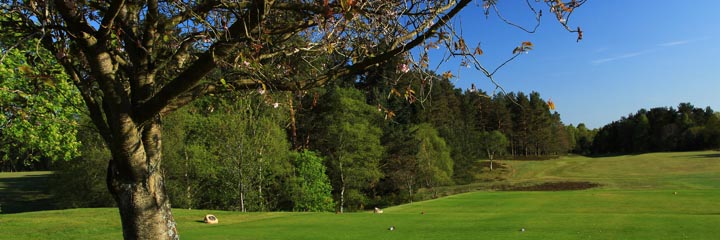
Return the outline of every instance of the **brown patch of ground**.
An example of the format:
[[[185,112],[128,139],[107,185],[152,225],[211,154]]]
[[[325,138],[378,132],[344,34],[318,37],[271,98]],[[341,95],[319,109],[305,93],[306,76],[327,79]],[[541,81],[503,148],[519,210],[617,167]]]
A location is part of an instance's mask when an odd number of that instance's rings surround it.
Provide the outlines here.
[[[600,186],[600,184],[589,182],[546,182],[541,184],[521,186],[515,185],[508,185],[498,186],[497,190],[506,191],[562,191],[579,190],[583,190],[598,187]]]
[[[555,155],[550,155],[536,156],[532,155],[528,156],[523,156],[517,155],[519,156],[509,156],[504,159],[510,160],[521,161],[542,161],[558,159],[561,156]]]

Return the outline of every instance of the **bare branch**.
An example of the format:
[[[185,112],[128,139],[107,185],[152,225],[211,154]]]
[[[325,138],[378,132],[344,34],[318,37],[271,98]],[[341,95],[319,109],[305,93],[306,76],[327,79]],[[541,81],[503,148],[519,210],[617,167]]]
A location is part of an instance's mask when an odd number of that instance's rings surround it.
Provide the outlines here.
[[[217,62],[227,58],[235,49],[239,44],[234,40],[247,37],[250,31],[258,26],[264,17],[264,5],[256,3],[252,9],[248,11],[246,16],[242,19],[232,24],[227,33],[227,38],[231,41],[219,41],[214,44],[191,65],[166,85],[156,94],[146,102],[137,106],[134,112],[134,120],[138,123],[142,123],[150,119],[161,111],[167,105],[177,97],[189,90],[199,83],[206,74],[217,67]]]

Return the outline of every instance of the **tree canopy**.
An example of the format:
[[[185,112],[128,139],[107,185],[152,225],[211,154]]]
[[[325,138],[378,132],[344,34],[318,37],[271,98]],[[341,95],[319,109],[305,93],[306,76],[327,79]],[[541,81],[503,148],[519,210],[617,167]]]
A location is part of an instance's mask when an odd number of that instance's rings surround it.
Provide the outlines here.
[[[17,49],[9,49],[2,55],[3,59],[0,64],[0,170],[9,170],[13,171],[24,170],[26,166],[33,165],[39,163],[46,165],[55,160],[70,160],[78,155],[79,141],[76,136],[79,119],[82,113],[80,96],[63,71],[45,49],[37,48],[24,51]]]

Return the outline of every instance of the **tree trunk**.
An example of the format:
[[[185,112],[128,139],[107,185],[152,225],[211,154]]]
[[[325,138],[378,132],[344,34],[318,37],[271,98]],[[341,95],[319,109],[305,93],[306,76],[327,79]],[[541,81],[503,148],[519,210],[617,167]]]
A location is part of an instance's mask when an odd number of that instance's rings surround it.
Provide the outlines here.
[[[493,169],[493,162],[494,152],[492,152],[488,150],[487,152],[489,160],[490,160],[490,171],[494,170]]]
[[[191,169],[189,165],[190,160],[186,149],[183,151],[185,159],[185,171],[186,171],[184,175],[186,187],[186,195],[187,207],[188,209],[192,209],[193,203],[193,197],[191,185],[191,180],[189,174],[189,170]]]
[[[409,195],[409,202],[412,203],[413,203],[413,200],[414,192],[412,180],[411,181],[408,185]]]
[[[344,196],[345,188],[344,183],[341,188],[340,197],[340,213],[343,213],[344,211]]]
[[[114,129],[111,150],[113,157],[108,166],[107,185],[119,208],[123,230],[124,239],[179,239],[169,200],[166,194],[163,177],[160,166],[161,160],[161,139],[160,124],[156,122],[150,123],[138,130],[132,120],[123,121],[120,117],[118,128]]]
[[[245,205],[245,194],[244,189],[245,187],[242,181],[243,177],[242,173],[240,168],[238,171],[239,172],[238,183],[239,198],[240,202],[241,212],[246,212]]]
[[[340,213],[343,213],[344,211],[344,201],[345,185],[345,181],[343,171],[343,165],[341,161],[339,165],[340,167],[340,178],[341,182],[340,201]]]

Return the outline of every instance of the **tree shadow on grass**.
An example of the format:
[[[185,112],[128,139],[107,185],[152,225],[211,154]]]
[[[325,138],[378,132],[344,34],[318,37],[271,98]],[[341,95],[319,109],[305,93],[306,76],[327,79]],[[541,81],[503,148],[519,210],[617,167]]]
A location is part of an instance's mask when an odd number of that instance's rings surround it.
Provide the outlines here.
[[[51,196],[49,186],[50,174],[43,174],[41,175],[34,175],[19,177],[14,177],[0,178],[0,214],[15,213],[35,211],[52,210],[57,208]]]
[[[699,158],[720,158],[720,153],[715,153],[713,154],[702,154],[694,156],[692,157]]]
[[[716,159],[720,160],[720,152],[715,152],[717,153],[711,153],[699,154],[688,156],[675,156],[675,158],[718,158]]]
[[[505,191],[565,191],[584,190],[599,187],[602,185],[595,183],[582,181],[578,182],[562,181],[564,182],[547,182],[538,184],[530,185],[508,185],[498,186],[498,190]]]

